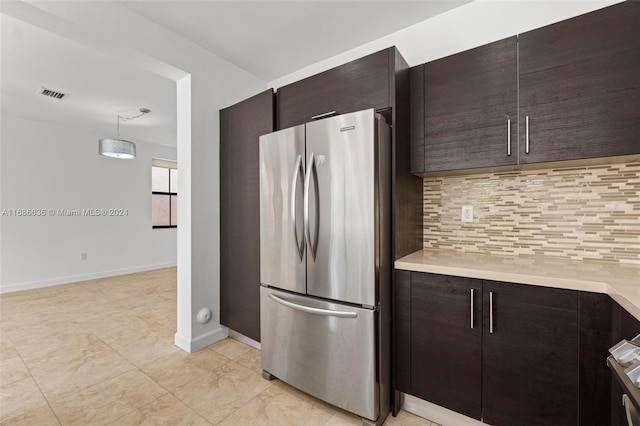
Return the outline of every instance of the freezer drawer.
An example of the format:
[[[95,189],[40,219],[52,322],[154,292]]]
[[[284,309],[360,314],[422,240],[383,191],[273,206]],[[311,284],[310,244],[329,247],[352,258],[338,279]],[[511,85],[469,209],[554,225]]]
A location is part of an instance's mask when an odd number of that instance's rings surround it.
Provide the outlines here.
[[[379,414],[379,385],[376,373],[376,311],[332,303],[261,287],[261,346],[262,368],[285,382],[324,401],[371,420],[376,420]]]

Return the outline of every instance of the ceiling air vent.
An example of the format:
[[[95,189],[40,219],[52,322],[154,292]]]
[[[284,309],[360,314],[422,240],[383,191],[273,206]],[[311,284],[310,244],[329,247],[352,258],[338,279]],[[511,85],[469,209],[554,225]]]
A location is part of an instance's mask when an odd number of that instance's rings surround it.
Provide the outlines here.
[[[69,94],[42,87],[39,92],[41,95],[52,98],[60,100],[64,100],[68,98]]]

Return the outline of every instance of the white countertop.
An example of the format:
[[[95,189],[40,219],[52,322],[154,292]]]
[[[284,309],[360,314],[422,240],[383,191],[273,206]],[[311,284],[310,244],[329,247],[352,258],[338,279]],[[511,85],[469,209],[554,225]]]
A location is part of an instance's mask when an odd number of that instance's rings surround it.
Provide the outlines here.
[[[517,283],[608,294],[619,304],[640,321],[640,265],[568,260],[551,256],[530,256],[524,257],[461,253],[452,251],[424,249],[394,261],[396,269]]]

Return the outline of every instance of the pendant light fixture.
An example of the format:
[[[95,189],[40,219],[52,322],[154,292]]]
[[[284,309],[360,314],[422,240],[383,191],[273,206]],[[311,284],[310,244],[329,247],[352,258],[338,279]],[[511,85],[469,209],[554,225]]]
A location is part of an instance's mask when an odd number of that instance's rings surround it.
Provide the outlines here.
[[[108,157],[122,159],[133,159],[136,155],[136,146],[134,142],[124,140],[119,138],[119,125],[120,121],[127,121],[135,119],[147,114],[151,111],[146,108],[140,108],[139,110],[140,114],[132,117],[122,117],[119,113],[125,111],[117,111],[117,134],[116,138],[105,138],[99,140],[99,154]]]

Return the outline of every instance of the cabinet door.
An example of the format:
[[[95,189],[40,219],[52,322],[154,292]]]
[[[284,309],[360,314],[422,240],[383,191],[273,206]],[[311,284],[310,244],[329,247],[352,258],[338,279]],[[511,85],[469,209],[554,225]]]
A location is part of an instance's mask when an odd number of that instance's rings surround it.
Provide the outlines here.
[[[259,241],[260,227],[259,176],[259,136],[273,131],[273,91],[269,90],[220,111],[220,201],[221,263],[220,267],[221,281],[220,295],[221,323],[254,340],[260,341],[260,246]]]
[[[632,315],[623,308],[617,303],[612,301],[612,341],[611,346],[623,339],[631,340],[640,334],[640,322]],[[611,385],[612,385],[611,396],[612,417],[611,424],[615,426],[624,426],[628,425],[624,408],[621,403],[623,392],[616,379],[612,378]]]
[[[422,173],[425,171],[424,164],[424,151],[425,137],[424,133],[425,129],[424,124],[425,117],[424,104],[424,64],[410,68],[410,121],[411,173]]]
[[[584,426],[605,426],[611,423],[611,385],[612,376],[609,369],[603,361],[609,356],[608,350],[614,343],[612,339],[612,307],[613,303],[609,295],[585,292],[579,292],[579,349],[580,371],[579,388],[580,392],[579,401],[579,425]]]
[[[396,270],[394,278],[393,294],[393,369],[394,385],[395,389],[407,393],[411,393],[411,289],[411,271]]]
[[[479,420],[481,413],[481,346],[482,332],[481,299],[482,284],[481,280],[441,275],[418,273],[412,273],[411,292],[411,390],[413,395]]]
[[[314,116],[332,111],[341,114],[372,108],[377,110],[390,107],[390,78],[395,74],[390,74],[391,66],[395,67],[395,62],[390,64],[390,55],[393,55],[394,49],[387,49],[353,61],[278,89],[278,130],[301,124],[311,121]]]
[[[483,390],[483,420],[494,426],[525,425],[576,425],[578,409],[578,298],[577,291],[484,281],[483,286],[484,309],[482,386]]]
[[[640,153],[640,2],[626,2],[519,35],[520,90],[520,163],[532,163]],[[529,120],[528,145],[527,140],[527,116]]]
[[[425,172],[475,168],[517,164],[517,36],[509,38],[428,63],[424,65],[425,122],[424,167]]]

